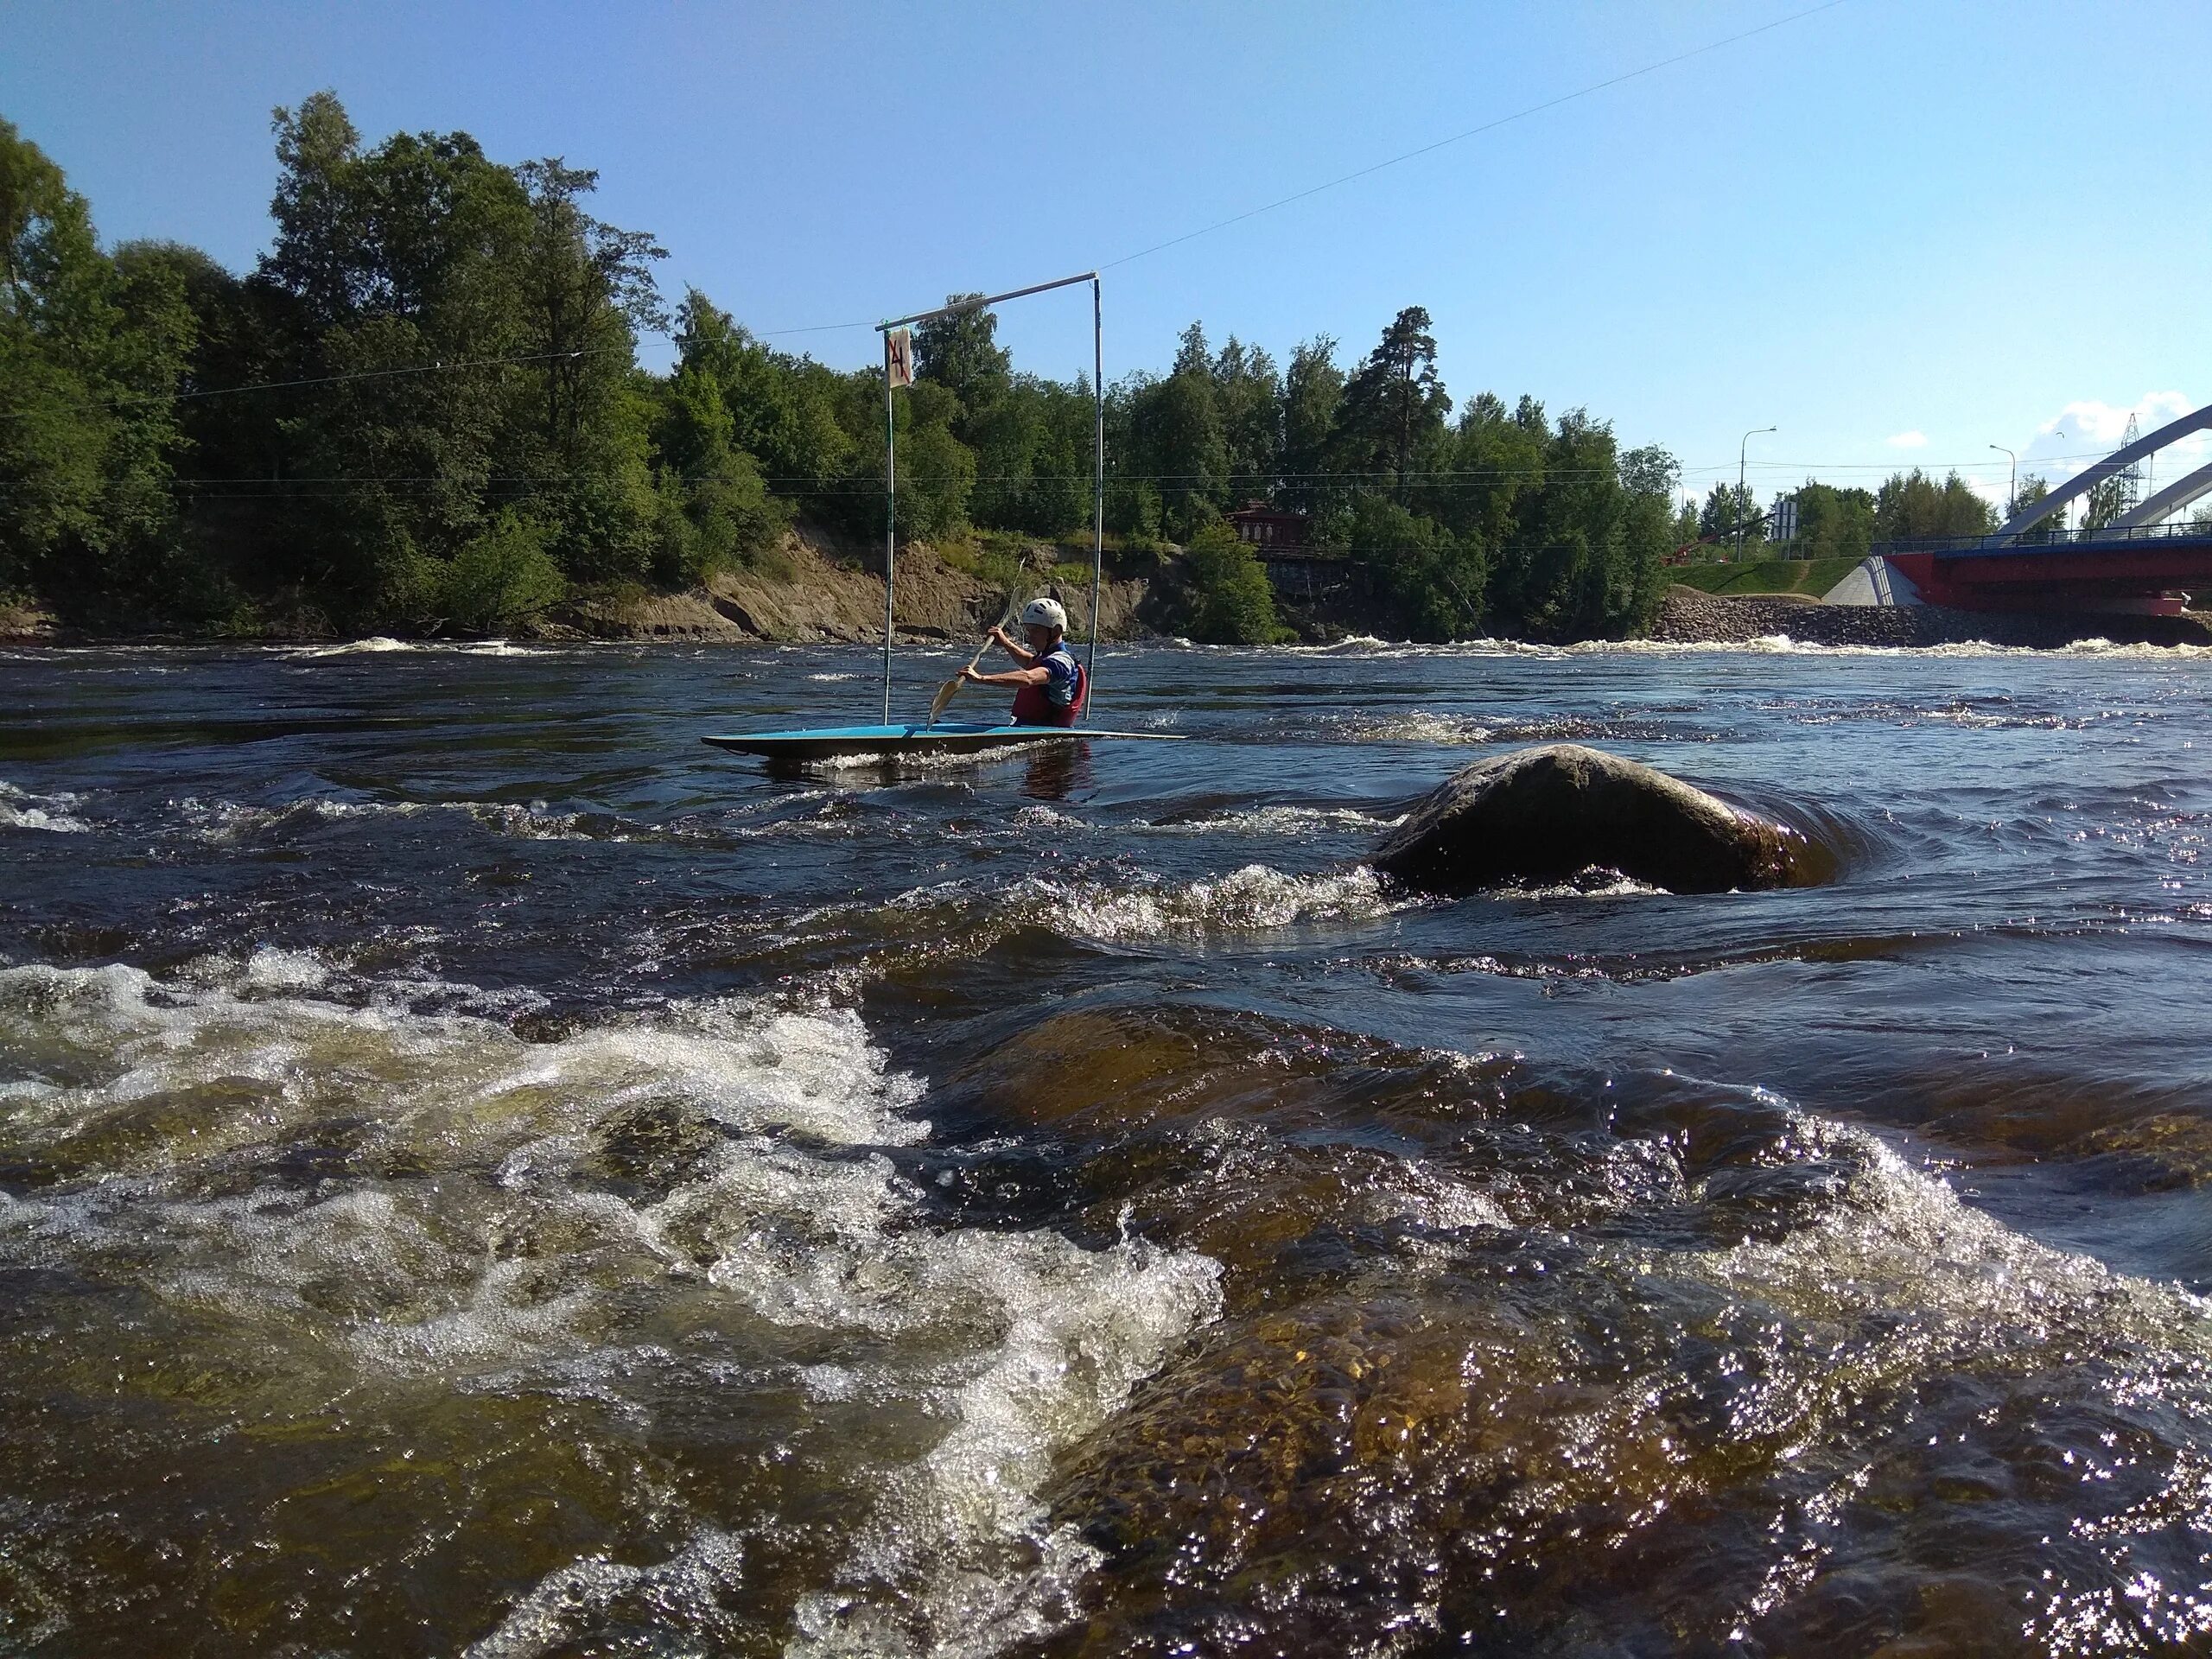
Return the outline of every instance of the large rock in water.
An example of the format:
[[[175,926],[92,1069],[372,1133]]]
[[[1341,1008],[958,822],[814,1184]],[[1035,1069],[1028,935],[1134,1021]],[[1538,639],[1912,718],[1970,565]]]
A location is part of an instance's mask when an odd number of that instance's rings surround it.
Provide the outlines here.
[[[1817,879],[1803,835],[1740,810],[1652,768],[1579,745],[1560,744],[1518,751],[1469,766],[1424,798],[1381,843],[1370,861],[1379,870],[1419,887],[1459,893],[1514,880],[1560,880],[1595,865],[1681,893],[1802,885]]]

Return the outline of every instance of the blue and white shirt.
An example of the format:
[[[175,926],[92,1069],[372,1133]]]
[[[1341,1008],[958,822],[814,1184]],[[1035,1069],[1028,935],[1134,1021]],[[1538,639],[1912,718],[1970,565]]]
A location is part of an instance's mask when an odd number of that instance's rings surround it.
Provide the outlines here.
[[[1042,688],[1047,700],[1056,708],[1068,708],[1075,702],[1078,685],[1078,665],[1071,652],[1062,642],[1036,659],[1035,665],[1046,669],[1048,677]]]

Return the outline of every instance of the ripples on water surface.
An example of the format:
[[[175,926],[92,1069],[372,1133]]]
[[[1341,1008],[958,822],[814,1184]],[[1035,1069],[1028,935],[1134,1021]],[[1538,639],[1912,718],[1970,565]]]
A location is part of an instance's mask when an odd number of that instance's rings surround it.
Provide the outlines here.
[[[2209,664],[2183,652],[1831,654],[1764,651],[1116,652],[1101,663],[1102,715],[1190,739],[889,778],[861,769],[779,779],[699,747],[700,731],[861,717],[874,696],[867,653],[658,650],[20,652],[0,660],[0,1650],[32,1654],[1908,1654],[2176,1652],[2212,1643],[2212,1087],[2202,1012],[2212,992]],[[1425,902],[1380,885],[1357,860],[1411,798],[1468,759],[1559,737],[1593,742],[1800,817],[1844,849],[1829,889],[1689,899],[1608,880]],[[901,665],[914,705],[951,664],[912,653]]]

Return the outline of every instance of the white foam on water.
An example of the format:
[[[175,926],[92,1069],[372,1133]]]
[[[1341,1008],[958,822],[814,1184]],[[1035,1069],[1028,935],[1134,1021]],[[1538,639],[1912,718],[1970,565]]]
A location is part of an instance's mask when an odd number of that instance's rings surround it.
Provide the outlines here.
[[[245,984],[258,991],[298,992],[323,989],[329,982],[332,969],[327,960],[314,951],[288,950],[264,944],[257,948],[246,962],[244,976]]]
[[[1497,726],[1464,716],[1444,715],[1425,710],[1414,710],[1401,714],[1360,717],[1349,723],[1342,735],[1350,741],[1376,742],[1421,742],[1463,745],[1484,744],[1497,741],[1501,733]]]
[[[1096,880],[1031,875],[1014,884],[997,902],[1002,915],[1011,919],[1103,941],[1135,941],[1175,936],[1255,932],[1319,922],[1363,921],[1421,906],[1425,899],[1387,892],[1378,874],[1366,866],[1297,875],[1255,862],[1223,875],[1179,885],[1155,884],[1121,886]],[[968,894],[963,883],[903,894],[894,906],[931,904]]]
[[[366,638],[322,646],[296,648],[292,654],[305,658],[320,658],[365,654],[379,654],[418,652],[426,649],[420,642],[404,641],[389,636],[372,636]]]
[[[1296,836],[1326,831],[1355,831],[1369,833],[1394,827],[1403,822],[1403,815],[1384,817],[1351,808],[1276,804],[1195,818],[1157,823],[1137,821],[1126,827],[1130,832],[1173,835],[1278,835]]]
[[[643,1319],[669,1294],[710,1295],[769,1370],[824,1401],[844,1392],[921,1425],[863,1449],[827,1445],[813,1455],[864,1460],[824,1477],[880,1499],[855,1508],[834,1590],[809,1599],[788,1639],[799,1652],[978,1653],[1065,1622],[1092,1552],[1049,1529],[1039,1495],[1058,1452],[1099,1425],[1221,1305],[1216,1262],[1128,1240],[1089,1251],[1058,1236],[933,1224],[887,1153],[927,1136],[919,1080],[891,1071],[855,1015],[702,998],[535,1044],[477,1014],[418,1012],[408,987],[364,1006],[328,995],[345,969],[317,954],[267,949],[168,982],[129,967],[0,969],[0,1031],[12,1153],[51,1162],[56,1178],[0,1205],[0,1260],[130,1283],[207,1340],[283,1358],[248,1409],[281,1418],[396,1386],[508,1393],[595,1376],[592,1387],[619,1399]],[[742,1537],[704,1521],[669,1559],[639,1567],[588,1556],[559,1567],[519,1599],[471,1652],[505,1659],[588,1643],[601,1620],[645,1618],[680,1644],[711,1630],[742,1570]],[[662,1185],[609,1187],[601,1160],[640,1123],[688,1126]],[[284,1154],[323,1145],[347,1150],[337,1173],[285,1173]],[[825,1341],[849,1357],[824,1364]]]
[[[1115,835],[1191,836],[1235,836],[1304,837],[1320,833],[1345,832],[1372,834],[1402,823],[1402,815],[1384,817],[1354,808],[1278,804],[1161,821],[1135,819],[1122,824],[1099,825],[1061,808],[1033,803],[1016,812],[1010,822],[1022,834],[1039,830],[1107,830]]]
[[[1327,645],[1259,648],[1268,652],[1316,657],[1348,656],[1383,659],[1431,658],[1473,658],[1556,654],[1559,648],[1487,636],[1446,644],[1384,639],[1372,635],[1355,635]]]
[[[704,1529],[667,1561],[644,1567],[616,1563],[597,1556],[584,1558],[553,1572],[534,1586],[494,1631],[465,1649],[465,1659],[527,1659],[574,1645],[590,1636],[596,1624],[620,1599],[638,1599],[665,1605],[709,1605],[722,1587],[737,1580],[743,1563],[743,1540],[724,1532]]]
[[[1770,1300],[1812,1322],[1849,1322],[1904,1303],[1923,1314],[1911,1339],[1899,1337],[1894,1363],[1929,1364],[1986,1352],[1999,1336],[2008,1343],[2042,1342],[2069,1326],[2166,1348],[2176,1343],[2212,1355],[2212,1300],[2117,1271],[2088,1256],[2042,1243],[1964,1202],[1946,1181],[1915,1168],[1872,1132],[1806,1116],[1795,1149],[1802,1156],[1836,1147],[1852,1170],[1844,1199],[1821,1224],[1794,1229],[1776,1241],[1751,1240],[1694,1257],[1695,1271],[1742,1294]],[[1908,1354],[1912,1341],[1932,1344],[1936,1353]]]
[[[546,803],[378,801],[351,801],[323,797],[311,797],[276,806],[257,806],[188,798],[175,801],[174,808],[201,840],[213,845],[232,846],[355,821],[404,820],[431,814],[451,813],[464,816],[492,833],[514,839],[549,841],[628,841],[661,838],[670,833],[616,817],[595,818],[582,813],[556,811]]]
[[[2212,659],[2212,645],[2180,644],[2164,646],[2147,644],[2118,644],[2102,638],[2075,641],[2059,649],[2058,655],[2100,658],[2138,658],[2152,661]]]
[[[1322,728],[1332,739],[1360,742],[1411,742],[1458,745],[1505,743],[1594,742],[1646,740],[1656,737],[1682,738],[1700,735],[1663,718],[1624,714],[1609,717],[1561,714],[1540,717],[1507,716],[1480,717],[1423,709],[1351,715],[1328,720]]]
[[[1666,888],[1637,880],[1609,868],[1592,866],[1562,881],[1534,887],[1508,886],[1491,890],[1491,897],[1522,900],[1550,900],[1662,895],[1669,893]]]
[[[482,640],[404,640],[387,636],[372,636],[325,645],[272,647],[275,653],[297,659],[323,659],[353,656],[404,653],[503,657],[549,654],[543,649],[516,645],[503,639]]]
[[[985,750],[963,753],[950,752],[871,751],[804,760],[799,763],[807,772],[836,772],[857,771],[881,771],[906,774],[920,774],[973,769],[1007,760],[1032,758],[1041,747],[1065,740],[1041,732],[1038,739],[1007,741]]]
[[[1077,815],[1062,809],[1042,804],[1033,804],[1022,808],[1014,815],[1013,823],[1025,830],[1039,828],[1089,829],[1094,827]]]
[[[1370,634],[1349,635],[1339,640],[1326,645],[1299,648],[1315,655],[1358,654],[1390,649],[1408,643],[1389,641]]]
[[[1157,1251],[1133,1240],[1094,1255],[1049,1233],[1004,1238],[965,1232],[915,1267],[911,1289],[935,1304],[937,1318],[984,1318],[1002,1333],[985,1361],[946,1389],[938,1403],[953,1426],[922,1461],[890,1474],[884,1503],[849,1556],[838,1586],[804,1599],[793,1655],[983,1654],[1047,1631],[1069,1613],[1068,1595],[1097,1556],[1069,1529],[1050,1530],[1039,1497],[1058,1451],[1101,1426],[1192,1330],[1219,1313],[1218,1267],[1206,1257]],[[904,1605],[893,1608],[863,1593],[876,1582],[909,1586]],[[1029,1546],[1013,1571],[1002,1545],[1013,1539]]]
[[[90,833],[92,824],[74,814],[82,797],[71,793],[35,794],[0,780],[0,830],[22,830],[68,834]]]
[[[358,802],[313,797],[278,806],[255,806],[187,797],[173,802],[173,808],[203,841],[214,845],[234,845],[255,838],[359,819],[413,817],[429,809],[425,804],[407,802]]]
[[[1635,640],[1592,641],[1557,649],[1561,654],[1680,656],[1734,653],[1783,656],[1948,659],[2068,657],[2180,662],[2212,658],[2212,645],[2119,644],[2101,638],[2076,641],[2060,647],[2009,646],[1979,641],[1908,646],[1802,642],[1783,632],[1736,642]]]
[[[2134,1394],[2182,1419],[2200,1418],[2212,1403],[2212,1300],[2035,1240],[1962,1201],[1945,1181],[1913,1167],[1871,1131],[1796,1114],[1785,1155],[1823,1160],[1837,1172],[1837,1188],[1820,1215],[1777,1237],[1746,1238],[1731,1247],[1653,1255],[1630,1249],[1624,1269],[1712,1285],[1771,1333],[1804,1332],[1813,1350],[1774,1354],[1775,1387],[1749,1390],[1731,1410],[1737,1435],[1789,1445],[1800,1475],[1822,1470],[1830,1484],[1802,1500],[1806,1555],[1787,1553],[1738,1616],[1748,1623],[1802,1589],[1791,1566],[1827,1553],[1820,1533],[1856,1501],[1883,1432],[1866,1424],[1895,1421],[1897,1398],[1910,1401],[1934,1379],[1967,1382],[1979,1375],[2036,1398]],[[2061,1579],[2040,1614],[2024,1605],[2024,1639],[2095,1621],[2101,1595],[2134,1576],[2128,1549],[2135,1519],[2126,1514],[2075,1521],[2075,1539],[2100,1539],[2108,1570],[2086,1590]],[[2212,1632],[2202,1586],[2151,1581],[2131,1589],[2137,1622],[2200,1635]],[[2178,1522],[2200,1530],[2212,1512],[2212,1482],[2196,1483],[2186,1446],[2175,1457],[2169,1506],[2139,1522],[2152,1534]],[[2037,1651],[2088,1651],[2069,1641],[2024,1641]]]
[[[932,940],[957,940],[959,950],[980,950],[1015,927],[1033,927],[1105,944],[1139,944],[1160,939],[1233,938],[1315,924],[1358,924],[1433,904],[1432,897],[1388,887],[1373,869],[1360,865],[1295,874],[1255,862],[1217,876],[1176,884],[1144,874],[1103,877],[1035,874],[1003,886],[965,879],[906,890],[881,906],[824,907],[791,918],[784,927],[795,938],[831,922],[850,927],[864,916],[874,929],[893,917],[900,937],[925,934]]]

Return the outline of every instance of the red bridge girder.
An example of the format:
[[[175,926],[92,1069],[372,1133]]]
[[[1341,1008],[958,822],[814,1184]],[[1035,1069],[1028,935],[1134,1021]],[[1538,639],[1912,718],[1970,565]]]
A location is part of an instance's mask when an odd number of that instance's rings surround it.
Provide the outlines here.
[[[2182,610],[2187,591],[2212,592],[2212,540],[2178,540],[2107,549],[2070,546],[1952,556],[1934,552],[1890,554],[1891,563],[1916,585],[1925,603],[1969,610],[2120,610],[2171,614]]]

